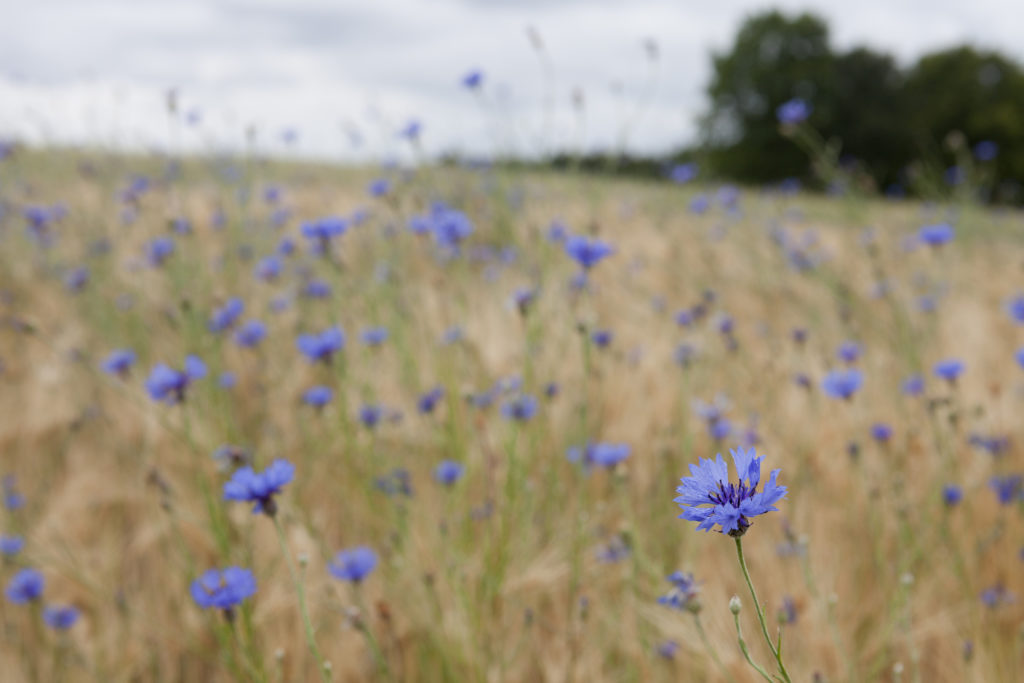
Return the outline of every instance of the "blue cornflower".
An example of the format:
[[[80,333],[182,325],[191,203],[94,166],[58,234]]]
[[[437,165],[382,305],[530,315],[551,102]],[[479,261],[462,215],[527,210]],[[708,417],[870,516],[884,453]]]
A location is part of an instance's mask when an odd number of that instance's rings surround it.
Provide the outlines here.
[[[860,369],[850,368],[845,370],[834,370],[828,373],[823,380],[822,387],[826,394],[834,398],[851,399],[854,393],[861,387],[863,379]]]
[[[385,178],[379,178],[372,181],[368,187],[368,193],[373,197],[383,197],[390,193],[391,189],[391,184],[389,180]]]
[[[613,334],[611,330],[594,330],[590,335],[592,343],[599,348],[607,348],[611,343],[613,339]]]
[[[1015,358],[1019,365],[1024,369],[1024,347],[1020,347],[1015,353]]]
[[[554,220],[550,225],[547,232],[547,238],[550,242],[557,243],[564,243],[568,237],[568,228],[564,223],[558,220]]]
[[[512,294],[512,301],[518,310],[520,315],[524,316],[528,313],[531,306],[536,299],[537,295],[537,290],[533,288],[519,288]]]
[[[1007,312],[1015,323],[1020,324],[1024,324],[1024,295],[1017,295],[1007,303]]]
[[[780,105],[776,110],[776,115],[779,122],[784,125],[795,125],[801,123],[807,119],[810,115],[812,108],[810,104],[801,98],[794,98]]]
[[[1017,475],[996,476],[990,479],[990,486],[996,494],[1001,505],[1008,505],[1021,496],[1023,476]]]
[[[438,402],[444,397],[444,389],[440,385],[419,396],[417,403],[417,408],[421,414],[427,414],[432,413]]]
[[[993,160],[997,157],[999,150],[998,144],[990,140],[984,140],[977,143],[973,148],[973,154],[978,161],[985,162]]]
[[[335,578],[352,582],[358,584],[370,574],[377,564],[377,557],[373,550],[366,546],[358,546],[353,548],[339,551],[332,562],[328,564],[328,570]]]
[[[707,212],[711,206],[711,201],[708,196],[701,194],[694,197],[689,204],[689,208],[691,212],[697,215],[701,215]]]
[[[267,332],[265,324],[258,320],[249,320],[237,330],[234,337],[235,341],[239,346],[247,348],[254,348],[263,340]]]
[[[381,345],[388,339],[389,333],[387,328],[381,327],[363,329],[361,335],[361,339],[365,345],[373,347]]]
[[[591,240],[584,236],[570,236],[565,240],[564,247],[567,254],[579,263],[584,270],[588,270],[606,257],[612,254],[614,250],[609,244],[595,238]]]
[[[959,486],[952,484],[948,484],[943,487],[942,495],[944,504],[948,507],[953,507],[959,503],[963,497],[963,491]]]
[[[676,489],[680,496],[674,499],[683,511],[679,518],[699,522],[698,529],[708,531],[718,524],[722,533],[735,537],[741,537],[752,524],[749,518],[778,509],[773,505],[787,494],[787,488],[776,484],[779,469],[772,470],[768,481],[760,492],[756,490],[760,482],[762,457],[757,458],[755,448],[731,450],[731,454],[739,477],[738,484],[728,481],[728,466],[719,453],[714,460],[701,458],[698,465],[690,465],[691,476],[681,479],[682,485]]]
[[[310,298],[319,298],[321,299],[330,297],[332,291],[330,285],[322,280],[312,279],[306,283],[302,291],[302,294]]]
[[[954,229],[950,224],[946,223],[923,226],[918,233],[918,237],[919,241],[932,247],[939,247],[951,241],[954,236]]]
[[[161,236],[154,239],[147,243],[145,249],[146,258],[150,265],[154,267],[160,267],[173,253],[176,245],[171,237]]]
[[[279,257],[275,255],[271,255],[264,258],[257,263],[253,270],[254,276],[258,279],[268,282],[275,280],[279,277],[282,269],[282,263]]]
[[[856,362],[861,355],[862,349],[859,343],[852,341],[845,341],[839,348],[837,352],[837,357],[846,364],[852,364]]]
[[[559,385],[555,382],[550,382],[545,385],[544,390],[544,394],[546,398],[551,399],[555,398],[559,392]]]
[[[311,362],[322,361],[329,364],[334,353],[342,349],[345,344],[345,336],[340,327],[335,326],[320,333],[312,335],[304,334],[298,337],[296,343],[298,348]]]
[[[24,496],[17,490],[14,475],[5,475],[2,480],[3,498],[3,503],[5,508],[10,511],[18,510],[24,506],[25,502]]]
[[[675,321],[679,326],[688,327],[695,322],[695,317],[691,309],[681,309],[675,316]]]
[[[583,448],[574,447],[569,449],[568,458],[571,462],[580,462],[586,467],[599,466],[611,469],[631,455],[631,447],[626,444],[600,443],[589,443]]]
[[[961,361],[957,359],[947,359],[934,364],[933,371],[935,375],[952,383],[956,381],[965,368],[965,364]]]
[[[66,630],[71,628],[77,621],[80,614],[78,609],[72,606],[62,606],[48,605],[43,612],[43,618],[45,623],[51,628],[57,630]]]
[[[676,654],[680,648],[680,644],[674,640],[665,640],[658,644],[655,652],[662,658],[670,661],[675,659]]]
[[[922,394],[924,390],[924,379],[922,376],[914,374],[903,381],[902,390],[905,395],[912,396],[917,396]]]
[[[224,499],[254,503],[253,514],[263,512],[272,517],[276,514],[277,506],[273,497],[280,493],[283,486],[292,480],[295,468],[293,464],[283,459],[277,459],[262,472],[256,473],[252,467],[244,467],[234,472],[231,478],[224,486]]]
[[[101,369],[105,372],[122,376],[127,375],[136,358],[135,352],[130,349],[119,349],[111,352],[101,364]]]
[[[307,390],[303,395],[303,401],[307,404],[317,408],[321,408],[330,402],[333,397],[333,393],[332,389],[326,386],[316,386]]]
[[[284,237],[278,244],[277,249],[277,253],[282,256],[290,256],[295,253],[296,247],[295,241],[289,237]]]
[[[450,486],[457,482],[462,476],[464,472],[464,466],[460,463],[450,460],[445,460],[438,464],[434,471],[434,478],[443,485]]]
[[[383,410],[379,405],[373,404],[365,404],[360,407],[358,415],[359,420],[368,428],[372,430],[379,424],[383,416]]]
[[[234,372],[226,371],[221,373],[218,379],[218,386],[223,389],[232,389],[237,383],[237,377]]]
[[[8,536],[0,536],[0,555],[9,556],[15,555],[21,551],[24,546],[24,539],[20,536]]]
[[[981,602],[991,609],[994,609],[1003,605],[1012,603],[1015,599],[1014,594],[1006,589],[1005,586],[1000,583],[985,589],[980,595]]]
[[[452,250],[456,250],[459,246],[474,230],[473,224],[463,212],[440,205],[433,208],[430,218],[431,226],[435,241],[439,247]]]
[[[673,585],[668,593],[658,598],[658,603],[679,610],[697,612],[701,609],[697,599],[699,591],[697,583],[691,573],[684,573],[680,571],[675,571],[666,578]]]
[[[17,572],[8,584],[6,591],[6,596],[11,603],[18,604],[23,604],[31,602],[40,598],[44,590],[45,582],[43,575],[38,571],[31,568],[23,568]]]
[[[189,235],[192,231],[192,227],[189,220],[181,217],[177,217],[170,220],[170,226],[174,233],[184,235]]]
[[[216,608],[227,611],[238,605],[246,598],[255,594],[257,587],[255,579],[251,570],[234,567],[229,567],[222,570],[214,569],[208,570],[191,583],[191,595],[198,606],[204,608]]]
[[[412,119],[399,132],[399,137],[402,137],[412,142],[414,142],[418,140],[422,132],[422,125],[418,120]]]
[[[88,283],[90,275],[90,270],[83,266],[72,269],[65,277],[64,282],[66,288],[72,292],[77,292],[82,290]]]
[[[475,69],[468,72],[462,77],[461,82],[462,86],[470,90],[475,90],[481,87],[483,80],[483,72],[477,69]]]
[[[679,164],[672,167],[669,172],[669,177],[673,183],[682,185],[694,180],[698,174],[698,167],[696,163],[689,163]]]
[[[302,224],[300,229],[303,236],[315,243],[317,249],[321,251],[325,250],[332,238],[343,235],[348,229],[349,225],[345,218],[335,216],[331,216],[322,218]]]
[[[197,356],[190,355],[185,357],[184,370],[180,371],[162,363],[155,365],[145,383],[147,390],[154,400],[163,401],[171,404],[183,402],[186,391],[191,383],[206,376],[207,370],[205,365]]]
[[[731,422],[726,417],[721,417],[717,419],[708,421],[707,425],[709,436],[716,441],[720,442],[730,436],[733,430]]]
[[[208,323],[208,327],[211,332],[218,333],[232,327],[244,311],[244,302],[239,298],[232,298],[225,303],[222,307],[215,309],[210,318]]]
[[[538,402],[534,397],[528,394],[519,394],[519,395],[502,404],[501,413],[507,419],[523,422],[530,420],[536,414],[538,407]]]
[[[885,423],[879,423],[872,424],[871,431],[872,437],[877,441],[881,443],[885,443],[889,441],[893,433],[892,427]]]

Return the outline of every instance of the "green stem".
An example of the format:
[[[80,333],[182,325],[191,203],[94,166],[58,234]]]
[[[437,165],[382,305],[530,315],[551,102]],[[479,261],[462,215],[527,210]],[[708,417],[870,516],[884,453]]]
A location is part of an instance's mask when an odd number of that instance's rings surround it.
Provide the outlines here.
[[[740,626],[738,613],[734,613],[733,616],[739,644],[742,653],[749,664],[762,675],[763,678],[771,683],[775,683],[765,670],[753,661],[751,657],[746,643],[742,635],[741,626]]]
[[[282,553],[288,566],[290,576],[297,592],[300,611],[303,622],[308,647],[315,660],[320,676],[325,683],[330,683],[330,678],[324,665],[324,661],[316,642],[313,629],[306,606],[304,587],[303,583],[298,575],[295,564],[285,539],[283,528],[278,518],[274,515],[273,519]]]
[[[747,585],[752,597],[760,625],[763,636],[769,647],[778,665],[779,671],[783,678],[788,683],[792,682],[782,660],[780,652],[776,647],[771,638],[768,632],[765,617],[754,588],[746,565],[743,553],[741,537],[735,537],[735,539],[739,562]]]

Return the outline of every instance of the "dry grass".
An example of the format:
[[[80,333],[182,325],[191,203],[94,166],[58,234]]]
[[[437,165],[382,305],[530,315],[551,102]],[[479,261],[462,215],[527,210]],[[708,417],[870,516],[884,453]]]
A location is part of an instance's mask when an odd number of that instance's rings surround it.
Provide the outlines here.
[[[700,217],[686,210],[697,189],[563,177],[433,170],[401,182],[388,202],[366,198],[367,172],[249,162],[234,185],[197,161],[144,196],[134,225],[121,226],[116,192],[131,171],[159,172],[157,161],[95,155],[83,173],[80,155],[33,153],[0,164],[0,194],[11,212],[0,221],[0,454],[28,505],[4,517],[2,532],[24,534],[27,548],[2,569],[5,582],[21,564],[44,571],[47,601],[76,604],[83,617],[64,637],[42,631],[32,607],[1,603],[3,679],[137,681],[316,680],[291,583],[270,520],[219,498],[224,479],[209,455],[224,442],[250,447],[261,466],[280,456],[297,464],[297,476],[280,498],[280,518],[293,554],[306,556],[305,586],[319,645],[338,680],[726,680],[705,651],[690,616],[657,605],[668,572],[687,568],[701,580],[702,623],[733,680],[757,680],[740,655],[727,603],[733,593],[744,598],[743,627],[756,659],[768,663],[730,539],[677,519],[673,488],[690,463],[735,443],[716,445],[690,405],[724,394],[738,435],[755,415],[761,450],[790,491],[779,512],[758,518],[744,545],[759,594],[771,615],[792,595],[800,614],[785,630],[785,655],[794,680],[889,680],[897,663],[908,681],[1011,681],[1021,677],[1020,602],[988,610],[978,593],[999,581],[1019,594],[1021,521],[1016,507],[1000,507],[986,483],[993,474],[1020,470],[1021,373],[1012,356],[1024,337],[1003,311],[1006,298],[1021,288],[1022,216],[959,207],[957,242],[943,250],[903,252],[902,239],[939,213],[917,205],[744,193],[738,215],[717,208]],[[433,245],[403,230],[407,216],[425,211],[434,193],[465,208],[476,224],[473,245],[516,246],[518,259],[438,261]],[[276,284],[254,280],[251,267],[304,219],[351,211],[372,206],[372,218],[339,239],[336,268],[300,249]],[[191,601],[187,587],[198,571],[234,564],[252,568],[260,586],[232,630]],[[513,374],[536,396],[553,380],[562,390],[521,428],[462,399]],[[589,292],[571,292],[572,263],[544,234],[555,217],[615,244],[616,254],[593,269]],[[184,407],[159,404],[147,397],[142,380],[156,361],[178,366],[187,351],[202,356],[214,377],[195,384]],[[247,351],[205,330],[209,312],[233,295],[270,329],[260,350]],[[848,404],[822,395],[819,382],[846,338],[862,342],[865,388]],[[295,336],[335,323],[347,330],[344,370],[309,365],[295,349]],[[368,543],[382,559],[358,595],[325,571],[336,549]],[[564,457],[568,447],[588,439],[629,443],[633,454],[618,470],[584,473]],[[68,205],[55,248],[42,251],[25,238],[21,206],[58,201]],[[144,267],[140,249],[178,214],[195,225],[163,270]],[[807,273],[790,268],[769,232],[815,233],[822,264]],[[283,313],[268,311],[275,296],[297,294],[304,268],[332,284],[331,300],[295,299]],[[96,369],[108,351],[124,345],[140,355],[131,377],[120,381]],[[281,183],[293,217],[281,231],[270,227],[262,187]],[[371,433],[353,418],[362,401],[376,401],[405,413]],[[372,482],[398,466],[410,471],[414,496],[386,496]],[[970,433],[1009,434],[1014,444],[998,461],[967,444]],[[966,360],[967,372],[954,389],[929,375],[933,362],[952,355]],[[449,491],[434,483],[431,469],[445,457],[466,463],[466,477]],[[321,382],[341,393],[321,415],[300,403],[302,391]],[[700,302],[706,289],[715,292],[706,317],[688,330],[674,324],[674,312]],[[415,396],[440,382],[448,396],[434,416],[416,414]],[[524,320],[508,301],[515,287],[539,286],[540,298]],[[70,294],[60,282],[68,267],[83,263],[92,269],[86,290]],[[392,338],[379,350],[362,347],[357,331],[372,324],[388,326]],[[901,380],[915,371],[928,375],[926,398],[902,396]],[[964,504],[946,513],[939,493],[947,481],[964,486]],[[624,540],[631,552],[615,564],[597,560],[597,549]],[[778,555],[785,524],[803,544],[803,557]],[[737,350],[730,352],[715,323],[726,312],[734,318]],[[615,332],[610,349],[587,348],[586,332],[599,327]],[[871,442],[870,425],[889,422],[896,433],[888,447]],[[684,340],[698,350],[688,369],[673,363],[673,349]],[[916,310],[918,295],[942,290],[935,314]],[[464,341],[447,347],[438,341],[451,325],[462,325]],[[665,638],[682,644],[673,662],[654,653]],[[215,207],[223,208],[229,225],[219,233],[207,225]],[[239,385],[220,390],[215,375],[235,371]],[[373,635],[388,673],[377,662],[360,623]],[[789,339],[795,326],[810,330],[803,348]],[[871,296],[883,277],[891,286],[887,298]],[[874,247],[864,247],[863,227],[875,227]],[[797,372],[813,379],[810,392],[793,382]],[[966,639],[975,643],[970,663],[960,655]]]

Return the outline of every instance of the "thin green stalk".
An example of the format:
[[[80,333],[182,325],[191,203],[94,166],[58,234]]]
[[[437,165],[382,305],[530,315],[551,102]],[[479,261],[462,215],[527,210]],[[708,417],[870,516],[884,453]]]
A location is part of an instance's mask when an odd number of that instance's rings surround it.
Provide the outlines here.
[[[282,553],[288,566],[290,576],[297,593],[300,611],[303,622],[307,644],[311,653],[314,657],[320,676],[325,683],[330,683],[330,678],[325,667],[323,659],[316,642],[312,625],[306,605],[304,585],[296,570],[294,561],[285,539],[283,528],[276,514],[272,519],[274,523]]]
[[[739,611],[733,613],[734,622],[741,651],[748,663],[756,670],[760,673],[763,678],[771,683],[775,683],[766,671],[759,665],[752,660],[746,643],[743,637],[739,620]]]
[[[746,582],[752,597],[760,625],[763,636],[767,643],[777,663],[779,671],[783,678],[787,683],[791,683],[791,679],[786,669],[782,659],[780,650],[774,644],[768,632],[766,622],[763,611],[759,602],[746,565],[743,553],[741,537],[736,537],[735,539],[739,562]]]

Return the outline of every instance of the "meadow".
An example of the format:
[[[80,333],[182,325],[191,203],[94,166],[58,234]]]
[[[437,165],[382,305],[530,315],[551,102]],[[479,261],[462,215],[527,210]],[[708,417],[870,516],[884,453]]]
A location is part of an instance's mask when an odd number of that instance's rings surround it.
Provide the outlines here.
[[[0,473],[3,477],[0,667],[3,681],[762,681],[737,644],[739,625],[752,662],[778,676],[730,536],[681,518],[676,489],[700,459],[752,447],[787,490],[773,511],[746,518],[742,552],[792,681],[1013,681],[1023,679],[1021,424],[1024,375],[1024,214],[956,199],[929,203],[690,183],[645,182],[487,167],[343,168],[251,158],[193,159],[20,149],[0,161]]]

